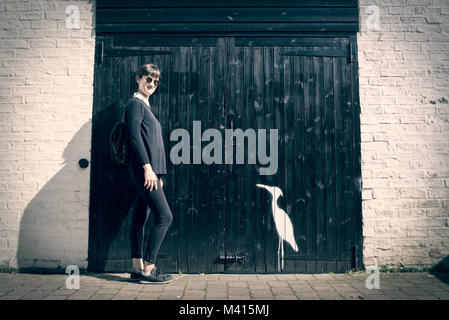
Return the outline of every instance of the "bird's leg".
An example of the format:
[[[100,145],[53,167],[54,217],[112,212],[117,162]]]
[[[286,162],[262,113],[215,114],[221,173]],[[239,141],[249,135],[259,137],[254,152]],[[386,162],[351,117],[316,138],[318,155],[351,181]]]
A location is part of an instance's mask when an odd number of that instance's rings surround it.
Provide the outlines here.
[[[284,247],[283,249],[284,245],[283,246],[284,241],[282,239],[281,241],[281,271],[285,270],[284,269]]]
[[[280,255],[281,241],[282,241],[279,237],[278,244],[278,261],[277,268],[279,272],[280,270]]]

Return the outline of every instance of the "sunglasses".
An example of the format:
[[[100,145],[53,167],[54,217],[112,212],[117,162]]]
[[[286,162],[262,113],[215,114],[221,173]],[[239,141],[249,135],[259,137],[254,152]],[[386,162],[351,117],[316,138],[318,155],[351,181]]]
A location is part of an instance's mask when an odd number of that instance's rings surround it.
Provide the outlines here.
[[[155,80],[149,77],[146,78],[146,83],[150,84],[150,83],[154,81],[154,85],[157,86],[158,86],[160,82],[159,80]]]

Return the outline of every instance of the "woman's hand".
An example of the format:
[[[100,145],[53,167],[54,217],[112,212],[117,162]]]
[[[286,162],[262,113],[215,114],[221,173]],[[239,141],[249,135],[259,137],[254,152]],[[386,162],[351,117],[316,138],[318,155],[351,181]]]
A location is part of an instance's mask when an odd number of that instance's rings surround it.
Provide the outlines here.
[[[161,179],[159,179],[161,185],[161,189],[163,186],[163,180]]]
[[[153,186],[157,191],[157,183],[158,179],[156,175],[152,169],[147,167],[145,167],[144,170],[144,187],[150,191],[150,192],[153,190]]]

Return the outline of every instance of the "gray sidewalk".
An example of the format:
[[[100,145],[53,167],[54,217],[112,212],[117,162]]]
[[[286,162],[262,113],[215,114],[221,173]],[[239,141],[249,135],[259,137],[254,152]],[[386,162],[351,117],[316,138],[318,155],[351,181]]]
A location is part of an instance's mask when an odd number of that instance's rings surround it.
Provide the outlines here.
[[[168,284],[146,284],[132,283],[128,281],[129,273],[88,273],[80,275],[80,289],[66,289],[66,275],[58,274],[50,275],[19,273],[0,273],[0,300],[21,299],[48,299],[52,300],[71,299],[107,300],[126,299],[149,299],[170,300],[174,299],[201,300],[243,300],[258,299],[265,300],[307,300],[314,299],[369,300],[373,299],[390,300],[416,299],[449,300],[449,274],[432,274],[425,272],[417,273],[380,273],[379,289],[367,289],[365,284],[368,274],[363,273],[341,274],[279,274],[275,275],[217,274],[174,275],[174,280]]]

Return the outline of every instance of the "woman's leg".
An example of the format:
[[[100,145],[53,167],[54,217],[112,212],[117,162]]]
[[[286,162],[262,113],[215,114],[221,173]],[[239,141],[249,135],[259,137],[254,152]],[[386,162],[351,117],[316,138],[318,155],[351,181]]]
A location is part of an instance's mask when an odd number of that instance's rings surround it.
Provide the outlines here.
[[[173,219],[172,213],[170,209],[163,190],[158,180],[158,189],[147,193],[150,200],[149,206],[155,217],[155,221],[152,229],[150,235],[150,237],[146,252],[144,256],[145,261],[148,266],[145,271],[151,271],[152,266],[156,263],[158,253],[161,245],[165,237],[166,233],[170,226]]]
[[[131,225],[131,256],[133,261],[133,265],[134,271],[139,271],[143,269],[143,263],[142,259],[143,255],[144,228],[150,211],[148,207],[145,202],[139,194],[137,194],[133,203],[133,213]]]
[[[159,181],[157,183],[157,190],[153,189],[151,192],[144,187],[143,167],[141,170],[130,167],[130,174],[132,181],[138,192],[138,194],[155,216],[155,222],[152,231],[151,230],[149,241],[146,252],[143,256],[145,263],[145,271],[150,271],[153,266],[156,262],[159,249],[165,237],[166,232],[171,224],[173,217],[165,196]]]

